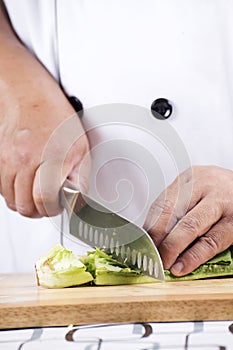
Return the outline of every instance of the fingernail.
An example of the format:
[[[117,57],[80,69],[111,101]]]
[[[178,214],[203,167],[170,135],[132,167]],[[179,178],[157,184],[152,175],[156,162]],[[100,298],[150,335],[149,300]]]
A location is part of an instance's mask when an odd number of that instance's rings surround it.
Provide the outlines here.
[[[184,264],[182,262],[178,262],[174,264],[171,269],[172,274],[177,275],[181,272],[184,267]]]

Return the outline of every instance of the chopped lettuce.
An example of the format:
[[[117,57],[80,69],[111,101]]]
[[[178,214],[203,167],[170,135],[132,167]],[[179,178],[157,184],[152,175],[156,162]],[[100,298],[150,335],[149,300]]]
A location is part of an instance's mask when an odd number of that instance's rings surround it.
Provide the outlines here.
[[[87,283],[93,280],[92,275],[87,271],[85,266],[72,252],[64,248],[61,244],[57,244],[43,255],[39,259],[35,264],[36,274],[38,285],[44,286],[48,288],[60,288],[74,286]]]
[[[70,251],[66,249],[59,244],[57,244],[41,257],[36,263],[36,272],[38,284],[50,288],[58,288],[75,286],[91,282],[97,285],[116,285],[127,284],[154,283],[159,282],[151,277],[146,276],[124,264],[117,261],[98,248],[93,251],[88,252],[87,255],[78,258]],[[226,250],[199,267],[191,273],[182,277],[173,276],[170,271],[165,270],[165,281],[192,280],[214,277],[229,276],[233,276],[233,245]]]
[[[125,264],[119,262],[114,259],[109,255],[108,255],[99,249],[97,247],[96,250],[87,253],[87,256],[82,256],[80,259],[85,265],[88,271],[93,275],[95,285],[112,285],[129,284],[150,283],[154,283],[156,280],[150,277],[146,276],[141,273],[137,271],[133,270]]]
[[[93,252],[89,252],[87,256],[82,257],[81,260],[86,266],[88,271],[93,275],[95,285],[111,285],[126,284],[149,283],[159,282],[158,281],[130,268],[126,265],[118,262],[108,255],[99,249],[97,249]],[[196,269],[191,273],[182,277],[177,277],[171,274],[170,270],[165,270],[165,281],[191,280],[207,278],[233,275],[233,247],[231,247],[213,258]]]

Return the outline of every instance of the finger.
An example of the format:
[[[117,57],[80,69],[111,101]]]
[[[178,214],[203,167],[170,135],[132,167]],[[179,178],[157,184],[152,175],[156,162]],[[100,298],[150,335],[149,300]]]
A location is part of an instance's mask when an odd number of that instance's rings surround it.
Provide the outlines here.
[[[196,238],[201,236],[207,232],[211,227],[214,224],[221,218],[222,214],[222,207],[217,202],[213,206],[213,200],[211,196],[206,197],[201,201],[180,220],[174,228],[161,243],[158,247],[162,260],[163,260],[164,268],[169,269],[179,256]]]
[[[174,217],[178,216],[182,216],[182,213],[186,210],[190,208],[190,202],[191,196],[193,189],[193,168],[189,168],[183,172],[173,181],[171,185],[168,186],[166,190],[161,193],[151,207],[145,222],[144,226],[147,231],[153,228],[157,222],[158,218],[160,218],[160,214],[165,215],[175,214]],[[181,204],[176,209],[177,213],[173,213],[175,208],[175,204]],[[178,201],[179,198],[183,200]],[[164,220],[167,222],[167,219]]]
[[[178,213],[181,212],[182,214],[185,208],[189,208],[189,201],[191,197],[193,185],[193,168],[189,168],[183,172],[169,185],[165,191],[163,191],[153,204],[148,214],[147,218],[145,222],[145,229],[150,230],[157,222],[156,218],[158,218],[164,209],[165,213],[170,214],[169,208],[174,209],[176,204],[180,203],[180,207],[181,208],[177,207],[177,215],[183,215]],[[167,212],[166,207],[168,207],[168,211]],[[167,199],[168,203],[165,203]],[[171,205],[168,205],[170,201]],[[177,199],[182,199],[180,201]]]
[[[15,211],[16,210],[15,201],[14,185],[15,173],[7,173],[3,170],[5,169],[1,169],[1,191],[2,195],[4,198],[6,203],[9,208]]]
[[[169,217],[170,218],[174,216],[176,221],[176,215],[174,211],[175,205],[177,198],[179,190],[178,185],[179,187],[178,179],[177,179],[169,186],[168,186],[166,190],[161,193],[151,206],[149,211],[145,222],[144,227],[147,231],[152,231],[156,225],[158,230],[158,221],[160,218],[160,223],[159,227],[164,226],[163,223],[167,222]]]
[[[39,213],[38,213],[33,200],[32,191],[33,184],[35,172],[34,169],[30,168],[22,168],[16,175],[14,184],[15,194],[15,202],[16,210],[22,215],[28,217],[32,217],[36,218],[40,217]]]
[[[51,155],[48,160],[43,162],[37,170],[35,176],[33,187],[33,197],[36,208],[40,215],[45,216],[55,216],[62,212],[63,209],[60,204],[60,197],[59,195],[62,185],[69,176],[70,174],[70,181],[77,182],[77,186],[84,187],[84,180],[90,165],[90,158],[88,154],[88,149],[86,139],[87,138],[82,136],[71,146],[67,153],[64,148],[58,155],[51,152]]]
[[[200,186],[193,187],[192,182],[182,183],[174,182],[153,204],[149,214],[152,221],[153,219],[153,226],[149,230],[149,232],[156,245],[158,246],[168,234],[172,230],[179,220],[181,218],[199,202],[202,196],[202,192]]]
[[[64,180],[62,176],[62,161],[55,162],[43,162],[38,168],[35,174],[32,193],[33,197],[34,204],[38,213],[42,216],[53,216],[57,215],[61,213],[62,209],[59,203],[59,191]]]
[[[221,220],[208,231],[204,236],[200,237],[198,241],[189,249],[179,257],[175,263],[171,268],[172,273],[177,276],[182,276],[187,274],[191,272],[219,253],[226,249],[233,244],[232,228],[233,222],[233,217],[226,217]]]
[[[89,149],[87,138],[79,120],[76,115],[65,120],[52,134],[44,148],[41,158],[41,163],[36,172],[33,187],[33,197],[35,205],[39,213],[43,216],[53,216],[58,214],[64,209],[60,206],[59,195],[61,186],[72,171],[75,173],[76,165],[80,163]]]
[[[76,173],[80,161],[78,155],[73,155],[71,151],[65,160],[58,158],[52,161],[44,161],[39,167],[36,172],[34,181],[33,186],[33,198],[35,206],[38,212],[42,216],[53,216],[57,215],[62,212],[63,208],[61,206],[60,201],[60,197],[59,193],[62,186],[65,181],[73,171],[73,175],[68,179],[75,184],[77,181],[75,182],[76,178],[74,174]],[[76,166],[72,163],[76,160]],[[77,179],[80,181],[82,179]],[[79,181],[77,187],[80,183]]]
[[[179,196],[182,198],[184,203],[184,196],[189,198],[188,194],[190,195],[192,191],[192,168],[189,168],[178,176],[167,188],[166,190],[161,193],[152,205],[150,209],[144,225],[145,229],[148,230],[152,229],[156,225],[159,218],[162,219],[160,215],[164,216],[165,222],[168,221],[166,217],[171,217],[171,221],[173,215],[176,220],[176,214],[174,211],[175,205],[178,201]]]

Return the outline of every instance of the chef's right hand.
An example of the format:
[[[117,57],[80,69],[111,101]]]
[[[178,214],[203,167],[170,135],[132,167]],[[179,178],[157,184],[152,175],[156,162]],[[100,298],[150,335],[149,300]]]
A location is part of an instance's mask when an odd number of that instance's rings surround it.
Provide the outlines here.
[[[27,217],[53,216],[59,213],[62,209],[59,204],[59,190],[66,177],[84,191],[85,189],[89,164],[89,147],[87,138],[78,117],[57,83],[47,71],[39,62],[19,41],[14,35],[10,26],[0,9],[0,150],[0,192],[4,197],[8,207]]]

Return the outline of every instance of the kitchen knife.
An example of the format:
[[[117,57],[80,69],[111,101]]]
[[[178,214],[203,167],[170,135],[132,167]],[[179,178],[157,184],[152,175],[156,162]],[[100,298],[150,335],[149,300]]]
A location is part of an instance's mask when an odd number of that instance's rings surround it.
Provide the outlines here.
[[[69,234],[74,237],[92,247],[97,247],[103,250],[108,254],[110,254],[118,261],[126,264],[134,269],[139,271],[146,275],[164,282],[164,271],[162,261],[158,251],[151,238],[145,230],[106,208],[92,199],[87,195],[80,192],[72,186],[66,186],[67,182],[61,189],[61,204],[67,211],[69,219]]]

